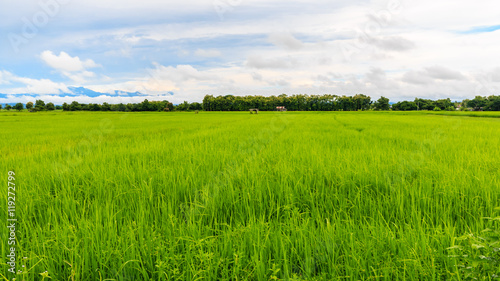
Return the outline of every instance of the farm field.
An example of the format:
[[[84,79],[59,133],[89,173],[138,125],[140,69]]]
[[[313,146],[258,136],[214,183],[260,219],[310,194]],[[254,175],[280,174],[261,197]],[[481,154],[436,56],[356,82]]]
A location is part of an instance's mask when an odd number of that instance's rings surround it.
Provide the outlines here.
[[[7,171],[15,171],[17,232],[18,280],[41,280],[44,272],[54,280],[441,280],[457,278],[454,259],[448,257],[455,237],[485,229],[486,224],[482,217],[490,216],[500,204],[500,113],[438,112],[261,112],[252,115],[247,112],[154,113],[92,112],[0,112],[1,170],[4,188],[0,195],[2,204],[7,201]],[[8,230],[3,226],[1,237],[0,279],[7,274]],[[7,212],[1,211],[0,221],[7,222]]]

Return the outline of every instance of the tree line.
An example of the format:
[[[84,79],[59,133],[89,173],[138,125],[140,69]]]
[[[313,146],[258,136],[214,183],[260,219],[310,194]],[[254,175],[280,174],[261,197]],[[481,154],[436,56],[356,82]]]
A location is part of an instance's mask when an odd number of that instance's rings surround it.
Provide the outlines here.
[[[146,99],[140,103],[110,104],[105,102],[101,104],[91,103],[86,104],[75,101],[69,104],[65,102],[62,106],[38,100],[34,103],[29,101],[25,107],[21,102],[13,106],[5,104],[5,110],[21,110],[25,108],[29,111],[37,111],[61,109],[65,111],[183,111],[199,110],[212,111],[247,111],[254,108],[264,111],[273,111],[280,105],[291,111],[347,111],[370,110],[393,110],[398,111],[431,110],[437,111],[448,110],[500,111],[500,96],[492,95],[488,97],[477,96],[471,100],[467,99],[460,102],[452,102],[449,98],[434,100],[418,98],[412,101],[401,101],[391,105],[388,98],[382,97],[375,101],[371,101],[371,97],[361,94],[352,96],[322,95],[296,95],[288,96],[284,94],[277,96],[236,96],[230,95],[220,96],[206,95],[201,103],[197,102],[190,103],[186,101],[178,105],[174,105],[166,100],[160,101],[150,101]]]
[[[117,104],[110,104],[105,102],[101,104],[93,103],[89,103],[87,104],[74,101],[69,104],[64,102],[62,106],[51,103],[44,104],[46,103],[42,100],[36,100],[36,103],[28,102],[25,108],[29,111],[35,112],[38,111],[49,111],[59,109],[57,110],[70,111],[171,111],[177,108],[180,110],[186,110],[186,102],[182,104],[175,106],[170,102],[166,101],[149,101],[146,99],[140,103],[129,103],[125,104],[121,103]],[[12,106],[8,104],[5,105],[5,109],[8,110],[14,109],[19,111],[24,109],[24,105],[21,103],[17,103],[16,105]],[[196,107],[193,102],[188,108],[199,110],[201,110],[201,103],[197,103],[200,106]],[[1,104],[0,109],[2,109]]]
[[[287,110],[298,111],[347,111],[370,110],[390,110],[401,111],[424,110],[432,110],[436,111],[445,110],[475,110],[500,111],[500,96],[493,96],[485,97],[477,96],[471,100],[467,99],[461,102],[452,102],[450,98],[434,100],[417,98],[413,101],[402,101],[391,105],[388,98],[382,97],[373,102],[370,97],[362,94],[351,96],[323,95],[296,95],[288,96],[284,94],[283,95],[266,97],[262,96],[238,96],[228,95],[215,97],[211,95],[206,95],[203,100],[203,109],[207,111],[244,111],[254,108],[265,111],[270,111],[275,110],[277,106],[285,106]]]
[[[404,101],[396,103],[392,105],[392,110],[402,111],[421,110],[435,110],[433,111],[447,110],[451,111],[459,109],[462,110],[485,111],[500,111],[500,96],[490,95],[492,96],[486,97],[476,96],[473,100],[466,99],[461,102],[453,102],[449,99],[441,99],[434,101],[435,100],[417,98],[413,101]]]
[[[296,111],[340,111],[338,110],[348,111],[367,110],[372,108],[372,102],[370,97],[362,94],[351,96],[321,95],[296,95],[288,96],[284,94],[277,96],[238,96],[228,95],[215,97],[211,95],[206,95],[203,100],[203,109],[207,111],[245,111],[254,108],[264,111],[275,111],[277,106],[284,106],[287,110]],[[383,109],[389,109],[389,99],[374,103],[373,106]]]
[[[121,111],[125,112],[144,111],[170,111],[174,110],[174,106],[172,103],[165,100],[163,101],[148,101],[146,98],[143,102],[139,103],[128,103],[110,104],[105,102],[102,104],[88,103],[90,104],[79,103],[75,101],[69,104],[65,103],[61,106],[64,111]]]

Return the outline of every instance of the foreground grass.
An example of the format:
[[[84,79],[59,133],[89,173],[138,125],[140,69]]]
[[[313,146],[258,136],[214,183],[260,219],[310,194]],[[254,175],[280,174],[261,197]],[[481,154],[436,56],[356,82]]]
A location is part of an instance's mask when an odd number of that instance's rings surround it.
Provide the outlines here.
[[[475,117],[496,118],[500,118],[500,112],[498,111],[486,111],[482,112],[478,111],[440,111],[436,112],[434,111],[430,112],[430,111],[426,113],[429,114],[443,115],[452,116],[460,116]]]
[[[41,273],[47,271],[52,280],[365,280],[440,280],[457,278],[453,262],[445,249],[453,244],[453,237],[485,228],[481,217],[489,215],[499,202],[500,119],[413,113],[332,112],[328,113],[300,112],[250,114],[246,113],[44,113],[0,113],[0,146],[3,152],[0,167],[5,179],[9,170],[16,171],[18,231],[18,262],[25,265],[16,280],[41,280]],[[6,277],[7,234],[4,227],[1,233],[1,271]],[[4,203],[7,196],[6,187],[0,197]],[[0,221],[6,222],[6,213],[1,212]]]

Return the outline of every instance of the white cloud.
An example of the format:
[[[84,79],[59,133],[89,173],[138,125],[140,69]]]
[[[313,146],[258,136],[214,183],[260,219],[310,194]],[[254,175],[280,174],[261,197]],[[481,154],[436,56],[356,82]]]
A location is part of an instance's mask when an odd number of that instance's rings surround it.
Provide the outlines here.
[[[174,102],[183,102],[184,100],[193,101],[201,101],[207,92],[207,89],[212,89],[218,85],[227,84],[232,83],[230,78],[225,77],[234,77],[235,72],[228,71],[228,75],[220,75],[221,69],[213,70],[200,70],[190,65],[164,66],[158,63],[154,63],[154,68],[148,69],[146,75],[128,79],[122,82],[114,83],[108,83],[104,85],[95,84],[93,85],[87,85],[87,88],[100,92],[111,93],[118,89],[129,92],[140,92],[146,95],[163,95],[169,92],[179,93],[173,96],[168,95],[167,100]]]
[[[217,50],[212,49],[208,50],[202,49],[198,49],[195,51],[195,55],[197,56],[209,58],[217,57],[221,56],[221,52]]]
[[[96,75],[94,72],[86,71],[79,72],[75,73],[67,72],[63,71],[65,72],[61,72],[63,75],[69,78],[75,83],[80,84],[80,85],[86,83],[87,79],[96,77]]]
[[[402,37],[398,36],[387,36],[389,37],[375,38],[371,38],[369,41],[379,48],[383,50],[394,51],[406,51],[415,48],[415,43]]]
[[[420,71],[410,71],[404,74],[402,80],[407,83],[415,84],[428,85],[433,84],[437,81],[434,79],[445,80],[454,80],[463,81],[468,79],[461,73],[442,66],[431,66],[427,67]]]
[[[54,82],[48,79],[34,79],[22,77],[13,77],[13,81],[25,84],[25,87],[22,87],[9,89],[9,94],[22,94],[26,93],[45,94],[59,94],[61,91],[66,92],[70,91],[64,83],[60,83]]]
[[[94,60],[89,59],[81,61],[78,56],[72,57],[65,52],[60,52],[60,54],[56,55],[51,51],[46,51],[42,52],[40,56],[43,61],[48,65],[53,68],[60,71],[67,72],[77,72],[86,70],[88,68],[94,68],[100,66],[93,61]]]
[[[406,73],[405,73],[402,79],[402,81],[407,83],[419,85],[429,85],[433,83],[434,82],[427,74],[427,73],[420,71],[410,71]]]
[[[95,63],[92,59],[81,60],[78,56],[72,57],[67,53],[62,51],[59,55],[55,55],[52,51],[47,50],[41,53],[40,57],[46,64],[62,74],[64,76],[69,78],[75,82],[75,83],[82,84],[86,82],[87,78],[95,77],[95,73],[94,73],[86,69],[100,67],[100,65]]]
[[[252,72],[254,73],[251,73],[252,78],[257,81],[262,81],[263,78],[262,75],[256,72]]]
[[[246,64],[248,67],[260,69],[263,68],[291,68],[296,66],[297,65],[297,61],[291,57],[269,58],[262,57],[258,55],[250,55],[247,60]]]
[[[291,50],[296,50],[301,49],[304,45],[301,41],[295,38],[291,33],[287,32],[281,32],[277,33],[270,34],[268,40],[275,45],[279,47],[280,47]]]
[[[166,66],[155,64],[156,68],[152,74],[152,79],[163,80],[169,80],[173,82],[180,83],[190,80],[200,81],[204,81],[209,80],[214,78],[213,75],[208,74],[200,71],[196,69],[190,65],[179,65],[175,67],[170,66]]]
[[[289,79],[278,79],[280,80],[276,80],[269,83],[271,85],[273,85],[281,87],[287,87],[291,86],[291,82],[290,84]]]
[[[429,67],[425,68],[426,72],[427,72],[428,76],[436,79],[447,80],[461,80],[466,79],[464,75],[457,71],[453,70],[440,66],[431,66],[433,67]]]
[[[7,86],[15,84],[23,84],[23,86],[19,86],[15,87],[5,88],[0,91],[1,92],[12,95],[25,94],[58,94],[62,91],[63,92],[69,92],[69,90],[64,83],[60,83],[54,82],[49,79],[36,79],[18,76],[11,73],[7,71],[0,71],[0,84],[7,85]]]
[[[365,74],[365,79],[363,80],[371,86],[370,90],[370,94],[374,91],[373,95],[374,94],[381,90],[397,90],[399,87],[398,83],[394,81],[392,81],[388,78],[386,73],[383,69],[379,68],[371,68],[369,72]]]
[[[492,78],[492,81],[495,82],[500,82],[500,67],[495,69],[494,69],[491,74]]]
[[[10,80],[11,81],[13,76],[10,72],[1,70],[0,73],[0,84],[10,84]]]

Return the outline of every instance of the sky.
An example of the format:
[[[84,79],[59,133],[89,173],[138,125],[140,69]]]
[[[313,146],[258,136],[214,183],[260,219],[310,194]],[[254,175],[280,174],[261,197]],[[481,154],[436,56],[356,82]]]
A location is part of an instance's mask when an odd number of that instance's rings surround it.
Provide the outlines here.
[[[116,0],[1,0],[0,5],[0,103],[26,102],[38,99],[59,104],[76,100],[85,103],[124,103],[148,100],[167,100],[174,103],[202,101],[205,95],[233,95],[328,94],[343,95],[366,94],[377,100],[380,96],[388,97],[391,101],[412,100],[416,97],[433,99],[448,98],[454,100],[500,94],[500,12],[497,1],[429,0],[321,0],[317,1],[295,0],[190,0],[178,1],[144,0],[138,1]]]

